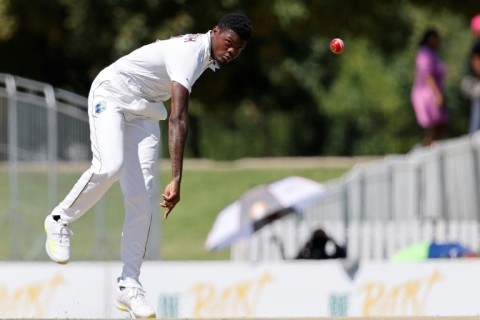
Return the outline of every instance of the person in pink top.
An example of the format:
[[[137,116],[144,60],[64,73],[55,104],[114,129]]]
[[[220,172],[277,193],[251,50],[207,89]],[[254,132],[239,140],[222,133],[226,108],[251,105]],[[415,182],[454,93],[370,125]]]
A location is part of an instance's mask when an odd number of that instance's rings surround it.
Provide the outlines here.
[[[425,135],[422,141],[422,146],[428,146],[441,137],[445,132],[448,126],[449,118],[446,107],[444,83],[446,71],[445,65],[437,52],[440,42],[440,37],[438,32],[433,29],[428,29],[424,34],[420,41],[415,63],[415,78],[411,93],[411,99],[417,121],[420,126],[426,130]]]
[[[468,60],[468,73],[462,78],[461,87],[462,92],[470,101],[470,117],[469,134],[472,135],[480,130],[480,13],[471,18],[471,31],[474,37],[474,42],[472,48],[469,53]]]

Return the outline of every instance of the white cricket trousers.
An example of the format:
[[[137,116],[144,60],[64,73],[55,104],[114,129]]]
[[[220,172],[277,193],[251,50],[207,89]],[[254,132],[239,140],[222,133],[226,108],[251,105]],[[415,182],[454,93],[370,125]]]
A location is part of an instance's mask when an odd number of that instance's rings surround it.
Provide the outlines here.
[[[93,83],[88,98],[88,111],[90,130],[91,146],[93,157],[90,168],[84,172],[72,189],[62,202],[53,210],[52,215],[60,215],[62,219],[68,222],[72,222],[79,218],[96,203],[115,182],[119,180],[124,199],[125,214],[121,240],[121,257],[123,265],[122,274],[120,280],[121,285],[132,287],[142,286],[139,281],[140,269],[145,255],[147,242],[152,222],[152,215],[156,207],[156,170],[160,133],[159,120],[139,116],[135,111],[139,98],[128,94],[115,77],[111,77],[113,71],[109,68],[105,68],[97,77]]]

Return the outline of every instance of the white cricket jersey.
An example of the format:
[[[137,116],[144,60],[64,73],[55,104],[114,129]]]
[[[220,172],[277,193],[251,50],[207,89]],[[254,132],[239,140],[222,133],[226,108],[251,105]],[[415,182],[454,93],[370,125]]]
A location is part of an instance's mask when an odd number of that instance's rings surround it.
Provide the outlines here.
[[[215,71],[219,66],[211,57],[210,31],[204,34],[189,34],[176,37],[166,40],[158,40],[155,42],[139,48],[127,55],[122,57],[112,64],[113,69],[129,90],[134,94],[151,101],[164,101],[171,98],[171,82],[174,81],[181,84],[191,92],[194,83],[208,66]]]

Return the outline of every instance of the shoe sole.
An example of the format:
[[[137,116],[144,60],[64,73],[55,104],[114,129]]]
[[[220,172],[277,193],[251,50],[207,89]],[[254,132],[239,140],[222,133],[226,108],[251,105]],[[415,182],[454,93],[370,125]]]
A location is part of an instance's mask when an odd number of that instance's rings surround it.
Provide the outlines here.
[[[131,318],[134,319],[141,319],[152,318],[156,318],[156,314],[152,314],[147,316],[148,317],[136,317],[133,312],[132,312],[130,308],[129,308],[123,304],[119,303],[120,302],[115,301],[115,305],[120,311],[127,312],[129,313]]]

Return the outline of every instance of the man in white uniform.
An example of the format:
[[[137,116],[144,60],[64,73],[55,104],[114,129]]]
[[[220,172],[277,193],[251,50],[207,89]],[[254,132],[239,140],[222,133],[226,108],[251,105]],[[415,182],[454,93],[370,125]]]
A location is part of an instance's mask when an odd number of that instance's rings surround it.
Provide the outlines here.
[[[121,310],[129,312],[133,317],[142,318],[155,317],[155,312],[146,301],[143,288],[139,280],[140,270],[144,257],[153,213],[156,207],[154,193],[156,189],[154,180],[157,163],[160,136],[159,121],[167,119],[167,112],[162,102],[171,98],[171,107],[169,119],[168,140],[172,169],[172,177],[165,189],[160,205],[166,209],[164,217],[168,216],[180,199],[184,149],[188,131],[188,103],[192,85],[207,68],[214,70],[238,57],[250,37],[251,31],[251,22],[244,14],[232,13],[224,16],[213,29],[204,34],[189,34],[148,44],[121,58],[100,72],[92,84],[88,99],[88,109],[93,157],[91,166],[79,179],[67,196],[45,219],[46,240],[46,252],[53,261],[62,264],[68,263],[70,256],[70,237],[72,232],[68,225],[79,218],[101,198],[113,183],[119,180],[125,201],[125,218],[122,233],[121,248],[122,274],[119,278],[115,304]]]

